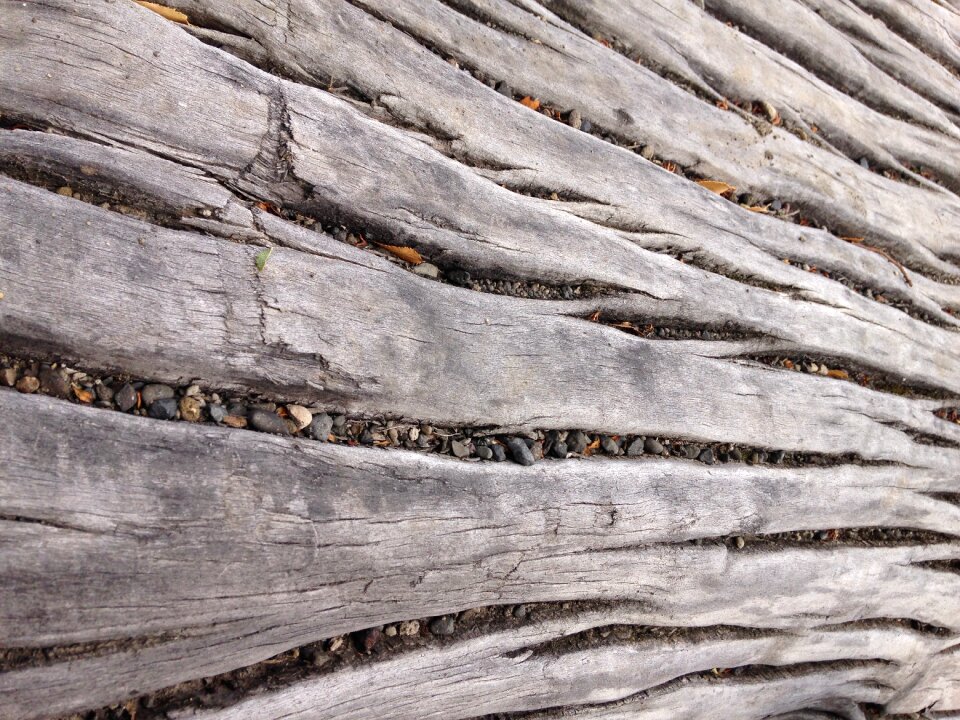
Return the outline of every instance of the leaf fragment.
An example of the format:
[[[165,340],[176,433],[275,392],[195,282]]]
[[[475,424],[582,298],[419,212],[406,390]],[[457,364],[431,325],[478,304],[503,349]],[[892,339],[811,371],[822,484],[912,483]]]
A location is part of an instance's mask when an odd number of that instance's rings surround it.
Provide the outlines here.
[[[422,264],[423,260],[418,251],[411,247],[390,245],[377,243],[378,247],[383,249],[404,261],[416,265]]]
[[[189,24],[188,16],[184,13],[175,9],[158,3],[150,2],[143,0],[134,0],[140,5],[160,15],[166,19],[181,24]]]
[[[526,95],[525,97],[520,100],[520,103],[531,109],[535,111],[539,109],[541,104],[539,100]]]
[[[847,371],[839,369],[830,369],[827,373],[828,377],[845,380],[849,379],[849,374]]]
[[[722,195],[735,191],[737,188],[722,181],[711,180],[707,180],[697,180],[696,182],[703,187],[717,194]]]
[[[272,247],[267,247],[258,252],[255,257],[255,264],[258,272],[262,272],[272,252]]]
[[[72,385],[75,397],[82,403],[89,404],[93,402],[94,398],[94,393],[78,385]]]

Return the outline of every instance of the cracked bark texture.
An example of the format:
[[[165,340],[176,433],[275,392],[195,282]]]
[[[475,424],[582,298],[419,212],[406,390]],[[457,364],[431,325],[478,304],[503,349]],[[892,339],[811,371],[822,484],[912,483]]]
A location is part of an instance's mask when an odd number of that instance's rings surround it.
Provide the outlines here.
[[[104,717],[291,718],[869,718],[918,712],[940,719],[960,714],[960,481],[960,427],[934,413],[960,406],[960,78],[960,8],[935,0],[634,1],[175,0],[191,24],[176,24],[130,0],[0,1],[0,352],[97,371],[303,402],[344,413],[506,433],[569,428],[783,450],[819,458],[793,467],[709,464],[669,457],[543,460],[530,467],[277,437],[205,424],[166,423],[35,395],[0,391],[0,716],[41,720],[99,709]],[[290,650],[411,619],[539,603],[552,612],[444,638],[423,631],[423,643],[204,704],[163,705],[178,684],[271,663]],[[489,279],[593,289],[584,299],[529,299],[423,277],[373,244],[410,246],[441,269]],[[819,358],[878,379],[873,384],[795,372],[762,358]],[[765,205],[777,201],[803,213],[760,214],[700,187],[693,178],[724,180]],[[813,542],[800,537],[854,528],[914,530],[909,540]],[[620,322],[709,331],[695,340],[620,332]],[[786,126],[750,110],[772,105]],[[253,258],[266,246],[274,250],[259,272]],[[52,192],[65,184],[96,202]],[[541,101],[544,113],[517,102],[526,95]]]

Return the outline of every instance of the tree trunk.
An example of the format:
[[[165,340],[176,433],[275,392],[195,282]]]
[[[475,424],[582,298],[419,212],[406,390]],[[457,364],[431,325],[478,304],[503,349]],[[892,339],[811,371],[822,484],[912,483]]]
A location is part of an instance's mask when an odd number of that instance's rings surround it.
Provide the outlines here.
[[[0,0],[0,384],[0,454],[0,717],[125,719],[500,718],[795,718],[960,717],[960,4],[954,0],[442,0],[177,0],[168,7],[125,0]]]

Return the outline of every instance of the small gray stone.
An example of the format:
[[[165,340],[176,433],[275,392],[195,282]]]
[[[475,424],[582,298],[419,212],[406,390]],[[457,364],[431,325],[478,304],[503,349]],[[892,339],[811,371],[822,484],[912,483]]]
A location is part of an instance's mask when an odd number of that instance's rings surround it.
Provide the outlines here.
[[[637,438],[631,442],[627,449],[627,456],[634,457],[642,455],[644,451],[644,440]]]
[[[610,437],[603,434],[600,439],[601,448],[607,453],[613,455],[619,454],[620,450],[618,443]]]
[[[452,270],[447,273],[447,280],[453,284],[465,287],[471,285],[471,277],[468,271],[457,269],[459,270]]]
[[[249,423],[253,428],[262,432],[284,435],[288,435],[290,431],[289,427],[284,419],[273,413],[264,410],[254,409],[249,412],[248,417]]]
[[[429,278],[436,279],[439,274],[439,270],[437,266],[431,263],[423,262],[413,268],[413,272],[418,275]]]
[[[478,446],[476,449],[476,455],[482,459],[487,460],[493,458],[493,451],[490,447],[486,446]]]
[[[729,453],[729,457],[731,461],[736,462],[742,462],[743,458],[741,451],[737,448],[733,448]]]
[[[497,462],[502,462],[506,460],[506,453],[504,447],[498,444],[491,447],[493,455],[493,460]]]
[[[451,616],[441,616],[443,617],[436,618],[429,623],[429,631],[435,635],[444,636],[452,635],[456,630],[456,624],[454,620]]]
[[[568,450],[567,444],[563,441],[556,441],[551,449],[551,455],[556,458],[561,459],[566,458]]]
[[[171,420],[175,419],[178,409],[178,403],[176,398],[170,397],[166,398],[161,398],[153,402],[148,409],[148,416],[155,419],[167,420]]]
[[[497,83],[495,88],[497,92],[507,97],[512,99],[514,95],[514,90],[506,83],[502,81]]]
[[[221,404],[212,404],[208,406],[208,413],[211,419],[212,420],[217,423],[221,423],[226,415],[226,410]]]
[[[869,160],[867,157],[861,157],[859,161],[860,166],[865,169],[870,169],[870,165]]]
[[[142,402],[144,406],[149,408],[158,400],[172,398],[175,396],[174,389],[169,386],[161,384],[148,384],[143,387],[141,391]]]
[[[110,386],[101,382],[97,382],[95,385],[95,391],[98,399],[108,404],[112,402],[114,397],[114,391]]]
[[[684,456],[688,459],[696,459],[701,453],[701,448],[696,445],[687,445],[684,449]]]
[[[702,462],[706,464],[714,464],[714,456],[713,452],[711,448],[706,448],[699,454],[698,459]]]
[[[779,464],[783,461],[785,453],[783,450],[774,450],[769,453],[768,458],[769,462],[775,464]]]
[[[526,618],[528,613],[527,607],[524,605],[517,605],[512,612],[513,617],[521,620]]]
[[[568,451],[574,453],[582,453],[590,443],[589,437],[579,429],[568,434],[567,439],[567,443]]]
[[[455,439],[451,441],[451,450],[454,456],[460,458],[464,458],[470,456],[470,449],[468,444]]]
[[[15,385],[17,378],[17,373],[16,369],[11,367],[12,368],[3,368],[0,372],[0,383],[11,388]]]
[[[644,449],[646,453],[659,455],[663,452],[664,448],[662,444],[654,438],[647,438],[644,443]]]
[[[512,459],[517,463],[526,466],[534,465],[535,459],[530,449],[523,440],[519,438],[512,437],[504,439]]]
[[[582,116],[578,110],[575,109],[570,111],[568,115],[568,124],[575,129],[580,130],[582,126]]]
[[[321,413],[314,416],[309,427],[309,432],[311,437],[322,442],[326,442],[331,432],[333,425],[333,419],[326,413]]]
[[[136,405],[137,399],[136,392],[131,384],[125,383],[115,395],[115,399],[118,409],[124,412],[131,410]]]
[[[61,369],[42,368],[38,373],[38,377],[41,391],[52,396],[64,399],[69,399],[71,394],[71,388],[70,381],[65,371]]]

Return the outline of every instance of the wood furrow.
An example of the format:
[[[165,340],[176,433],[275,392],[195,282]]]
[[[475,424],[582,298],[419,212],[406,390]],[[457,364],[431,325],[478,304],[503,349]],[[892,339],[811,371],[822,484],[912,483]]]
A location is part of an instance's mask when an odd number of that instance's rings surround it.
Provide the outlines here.
[[[720,546],[664,544],[665,540],[751,528],[808,527],[814,514],[831,526],[846,517],[909,525],[909,516],[955,527],[956,507],[922,493],[956,485],[951,476],[892,468],[844,468],[796,471],[714,468],[683,462],[623,463],[612,462],[544,463],[530,468],[468,464],[409,453],[334,446],[181,423],[166,423],[86,408],[51,399],[5,392],[0,397],[8,441],[0,447],[0,514],[17,520],[0,521],[0,628],[3,646],[27,648],[172,634],[141,646],[0,675],[0,704],[4,714],[25,718],[95,707],[177,683],[258,662],[291,647],[409,617],[436,615],[483,605],[568,600],[626,601],[635,623],[698,627],[727,623],[764,628],[797,629],[874,618],[911,618],[958,631],[960,576],[914,563],[960,557],[956,544],[808,548],[773,545],[739,551]],[[41,455],[28,451],[39,443],[48,450]]]
[[[897,397],[826,377],[785,372],[737,360],[742,354],[762,354],[762,341],[649,340],[581,319],[598,307],[618,310],[648,302],[639,293],[621,300],[535,301],[479,293],[420,278],[379,257],[263,213],[261,224],[271,235],[296,237],[314,253],[275,248],[263,273],[255,268],[256,247],[159,227],[21,183],[0,179],[6,224],[0,231],[0,275],[7,294],[0,308],[6,352],[59,356],[80,367],[130,373],[164,382],[196,378],[213,388],[257,392],[289,401],[318,402],[348,414],[413,418],[450,426],[553,429],[586,428],[603,432],[645,434],[837,455],[853,452],[866,460],[900,462],[914,467],[953,468],[960,451],[915,442],[908,431],[954,442],[960,441],[960,426],[933,415],[945,401]],[[932,364],[956,373],[942,347],[907,346],[883,327],[867,322],[854,335],[861,349],[873,334],[879,352],[894,353],[896,372],[904,376],[909,363],[928,371]],[[848,333],[844,313],[824,308],[815,333]],[[690,378],[703,378],[701,392],[689,395]],[[499,387],[500,401],[490,403],[490,387]],[[555,394],[534,393],[533,388],[555,387]],[[33,222],[40,212],[51,220],[39,226]],[[445,382],[434,381],[441,367]]]

